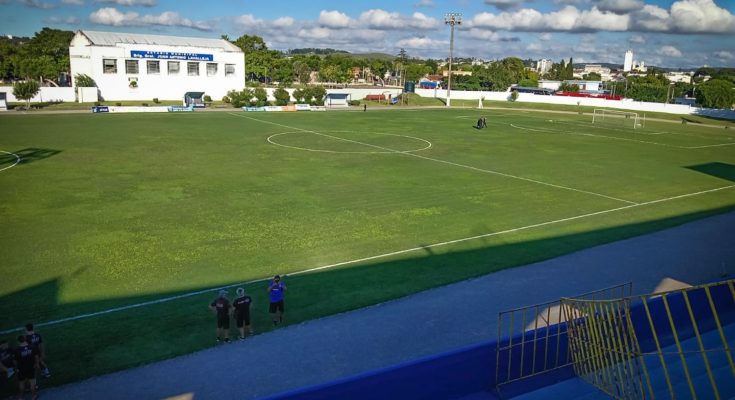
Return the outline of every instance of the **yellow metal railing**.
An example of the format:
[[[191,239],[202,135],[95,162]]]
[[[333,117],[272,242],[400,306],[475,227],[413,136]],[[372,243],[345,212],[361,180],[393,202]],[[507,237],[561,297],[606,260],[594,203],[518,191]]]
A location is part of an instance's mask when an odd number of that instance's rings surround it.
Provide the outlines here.
[[[735,395],[735,365],[732,354],[731,343],[727,338],[723,317],[731,324],[735,310],[735,279],[668,292],[609,300],[597,300],[573,298],[562,299],[562,309],[566,320],[570,353],[575,372],[583,379],[616,399],[692,398],[715,399],[726,398]],[[642,351],[638,338],[642,333],[646,339],[647,352]],[[637,315],[631,314],[631,305],[640,303]],[[706,333],[711,335],[707,342],[702,336]],[[693,371],[699,371],[698,378]]]
[[[564,319],[561,300],[551,301],[501,312],[498,317],[498,347],[496,353],[496,388],[499,392],[501,386],[570,365],[571,360],[569,356],[567,343],[563,338],[564,333],[563,326]],[[632,283],[626,283],[582,294],[574,297],[576,299],[587,299],[594,300],[627,297],[631,295]]]

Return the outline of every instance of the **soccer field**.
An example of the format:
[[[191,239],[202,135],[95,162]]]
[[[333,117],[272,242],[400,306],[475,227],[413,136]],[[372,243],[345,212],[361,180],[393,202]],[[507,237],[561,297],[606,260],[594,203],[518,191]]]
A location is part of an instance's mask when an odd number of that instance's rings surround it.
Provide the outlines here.
[[[650,121],[637,130],[623,117],[592,125],[590,115],[505,110],[425,109],[421,110],[370,110],[366,112],[246,113],[240,111],[167,114],[0,115],[0,275],[0,330],[9,330],[29,321],[51,321],[178,296],[176,300],[46,326],[40,329],[48,337],[51,361],[66,365],[51,381],[58,384],[211,346],[213,321],[206,308],[212,292],[190,296],[194,292],[247,282],[254,299],[255,330],[269,330],[264,278],[287,273],[289,324],[373,304],[478,275],[553,257],[580,249],[657,230],[732,209],[735,205],[735,130]],[[479,116],[487,116],[488,129],[472,128]]]

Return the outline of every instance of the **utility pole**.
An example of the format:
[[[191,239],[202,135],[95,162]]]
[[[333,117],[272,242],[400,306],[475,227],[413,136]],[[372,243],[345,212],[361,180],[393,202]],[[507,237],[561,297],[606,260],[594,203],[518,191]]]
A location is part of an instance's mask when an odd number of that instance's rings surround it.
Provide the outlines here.
[[[449,63],[448,81],[447,92],[447,101],[446,106],[450,107],[451,82],[452,76],[453,47],[454,41],[454,29],[455,25],[461,25],[462,15],[463,14],[451,12],[445,14],[445,24],[450,26],[450,40]]]

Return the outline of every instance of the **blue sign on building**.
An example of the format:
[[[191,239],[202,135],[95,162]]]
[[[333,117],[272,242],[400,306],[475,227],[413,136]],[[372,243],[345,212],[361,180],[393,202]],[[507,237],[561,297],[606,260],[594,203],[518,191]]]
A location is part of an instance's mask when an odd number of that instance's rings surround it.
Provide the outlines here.
[[[162,51],[149,51],[131,50],[131,57],[134,58],[151,59],[172,60],[195,61],[213,61],[213,54],[186,53]]]

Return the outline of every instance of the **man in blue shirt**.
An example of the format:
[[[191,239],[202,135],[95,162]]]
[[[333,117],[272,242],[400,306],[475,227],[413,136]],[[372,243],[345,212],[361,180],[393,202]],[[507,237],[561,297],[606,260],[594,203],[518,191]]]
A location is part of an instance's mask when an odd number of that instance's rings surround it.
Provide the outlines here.
[[[286,287],[281,280],[281,276],[276,275],[268,287],[267,290],[269,294],[270,302],[269,312],[270,312],[274,325],[277,325],[283,322],[283,314],[285,310],[284,305],[284,296]]]

